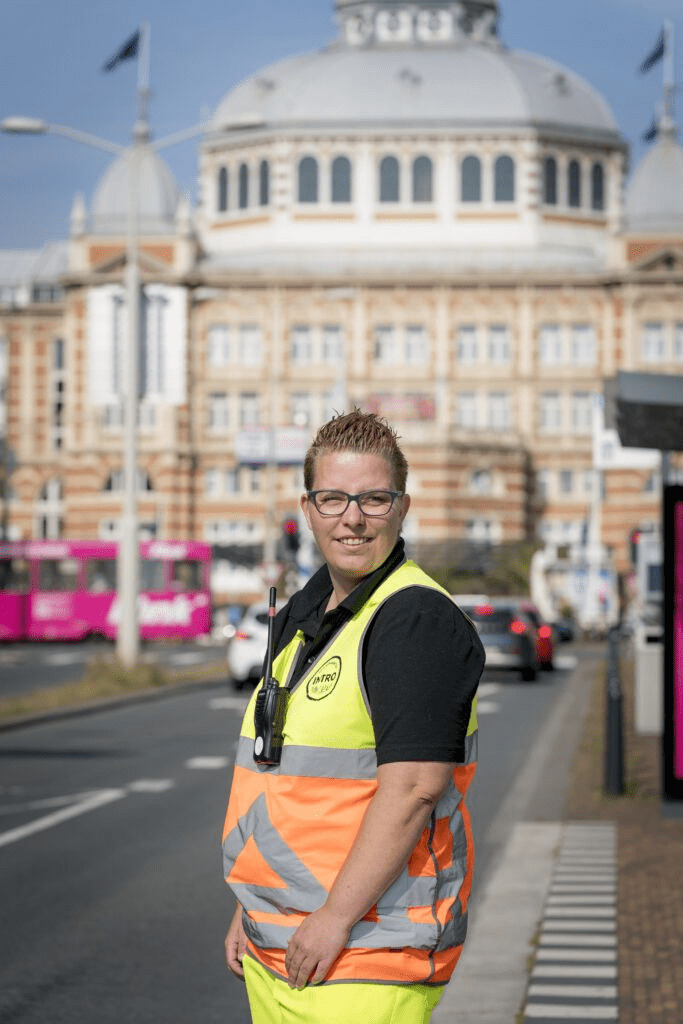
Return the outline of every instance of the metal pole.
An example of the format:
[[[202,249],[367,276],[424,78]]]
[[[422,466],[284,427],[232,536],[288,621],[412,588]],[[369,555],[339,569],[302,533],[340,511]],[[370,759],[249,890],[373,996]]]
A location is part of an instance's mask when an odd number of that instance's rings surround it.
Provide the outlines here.
[[[605,761],[604,792],[608,795],[620,795],[624,793],[624,756],[622,696],[619,663],[619,628],[615,626],[608,631],[608,649],[605,748]]]
[[[140,317],[140,285],[138,251],[138,227],[137,220],[139,160],[141,144],[136,131],[132,147],[129,152],[129,191],[126,288],[128,314],[128,328],[125,365],[124,420],[124,462],[123,471],[124,493],[118,568],[118,583],[120,615],[117,643],[117,655],[126,668],[135,667],[139,653],[138,597],[139,589],[139,563],[137,509],[137,425],[139,377],[138,361]]]

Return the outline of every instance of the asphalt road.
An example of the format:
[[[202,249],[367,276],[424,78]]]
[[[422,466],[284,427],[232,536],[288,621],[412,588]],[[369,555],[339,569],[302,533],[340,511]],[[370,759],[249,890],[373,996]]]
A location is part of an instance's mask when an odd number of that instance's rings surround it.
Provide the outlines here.
[[[197,691],[0,734],[0,885],[4,895],[0,933],[0,1019],[6,1024],[200,1024],[246,1024],[250,1020],[244,989],[224,967],[222,941],[232,906],[222,880],[219,845],[234,749],[246,696],[223,690]],[[569,685],[579,678],[582,651],[571,651],[579,673],[568,668],[541,676],[538,683],[521,683],[507,675],[485,676],[480,695],[480,766],[470,802],[478,843],[477,888],[482,886],[497,851],[491,828],[525,762],[528,749]]]
[[[54,686],[80,678],[87,663],[97,657],[112,655],[115,644],[98,639],[67,643],[55,642],[18,643],[0,645],[0,698],[23,695],[35,689]],[[141,660],[155,663],[166,669],[177,669],[203,665],[225,659],[226,642],[216,642],[207,637],[200,641],[178,642],[159,641],[144,643],[141,650]]]

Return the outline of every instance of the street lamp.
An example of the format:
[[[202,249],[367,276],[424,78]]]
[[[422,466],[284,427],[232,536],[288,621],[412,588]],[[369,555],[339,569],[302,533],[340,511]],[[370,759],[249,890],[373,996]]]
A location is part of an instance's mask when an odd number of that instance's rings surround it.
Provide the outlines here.
[[[145,110],[148,89],[145,81],[138,89],[140,115],[134,126],[132,146],[126,147],[70,127],[27,117],[8,117],[0,123],[0,131],[15,134],[57,134],[86,145],[123,156],[129,161],[128,190],[126,294],[129,324],[126,352],[126,385],[124,406],[123,503],[117,579],[120,611],[117,645],[117,653],[123,665],[130,668],[137,663],[139,652],[139,623],[138,618],[139,562],[137,508],[137,463],[138,359],[140,316],[140,276],[138,252],[138,184],[140,161],[144,145],[159,150],[194,137],[205,130],[206,124],[200,124],[150,143]]]

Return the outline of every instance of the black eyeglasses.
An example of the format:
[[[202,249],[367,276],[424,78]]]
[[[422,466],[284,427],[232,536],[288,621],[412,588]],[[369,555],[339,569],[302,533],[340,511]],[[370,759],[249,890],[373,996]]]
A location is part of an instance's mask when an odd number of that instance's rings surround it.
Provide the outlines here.
[[[371,517],[380,517],[388,514],[391,509],[396,498],[403,496],[404,492],[384,490],[373,490],[352,494],[338,490],[314,490],[307,492],[307,496],[312,502],[319,513],[324,516],[338,516],[346,512],[351,502],[356,502],[362,514]]]

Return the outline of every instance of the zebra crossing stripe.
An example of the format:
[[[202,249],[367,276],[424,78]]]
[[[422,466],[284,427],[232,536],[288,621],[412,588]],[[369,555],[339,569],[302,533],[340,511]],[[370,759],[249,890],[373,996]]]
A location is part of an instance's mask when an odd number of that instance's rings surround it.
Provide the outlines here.
[[[535,962],[531,972],[522,1018],[529,1024],[558,1024],[580,1021],[585,1024],[618,1019],[618,983],[616,917],[616,825],[612,823],[572,823],[564,826],[559,852],[545,904]]]

